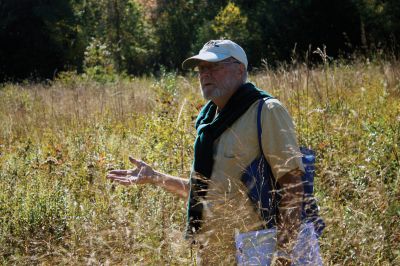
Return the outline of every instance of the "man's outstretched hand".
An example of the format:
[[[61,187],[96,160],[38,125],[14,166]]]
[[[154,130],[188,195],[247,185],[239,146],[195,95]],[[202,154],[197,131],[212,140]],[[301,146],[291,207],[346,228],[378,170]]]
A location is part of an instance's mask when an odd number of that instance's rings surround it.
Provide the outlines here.
[[[119,183],[126,186],[134,184],[139,184],[156,183],[156,173],[151,166],[142,161],[129,156],[130,162],[136,166],[136,169],[122,170],[113,170],[108,173],[106,177],[111,180]]]
[[[119,183],[126,186],[134,184],[151,184],[159,186],[183,198],[187,199],[189,191],[189,180],[182,178],[173,176],[156,171],[150,166],[144,162],[140,160],[135,159],[129,155],[129,161],[136,166],[136,169],[122,170],[113,170],[108,173],[106,177],[111,180]]]

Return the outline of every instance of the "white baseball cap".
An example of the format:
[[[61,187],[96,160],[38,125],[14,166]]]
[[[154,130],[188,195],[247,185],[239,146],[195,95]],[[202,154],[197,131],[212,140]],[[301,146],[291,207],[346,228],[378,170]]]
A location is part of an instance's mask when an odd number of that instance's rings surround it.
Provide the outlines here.
[[[232,57],[244,64],[247,70],[248,62],[247,57],[245,52],[241,46],[230,40],[212,40],[207,42],[199,52],[199,54],[191,57],[183,61],[182,66],[185,69],[196,67],[198,63],[202,61],[213,62],[218,62],[228,58]]]

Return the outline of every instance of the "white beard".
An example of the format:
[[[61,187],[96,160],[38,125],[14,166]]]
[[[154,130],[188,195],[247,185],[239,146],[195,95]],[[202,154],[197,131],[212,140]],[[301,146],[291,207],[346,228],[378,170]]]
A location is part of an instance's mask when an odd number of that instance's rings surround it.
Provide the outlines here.
[[[204,99],[208,100],[212,100],[217,98],[222,97],[231,93],[234,91],[237,86],[237,82],[233,79],[226,79],[222,81],[221,81],[219,86],[211,90],[204,90],[200,84],[201,95],[202,95]]]

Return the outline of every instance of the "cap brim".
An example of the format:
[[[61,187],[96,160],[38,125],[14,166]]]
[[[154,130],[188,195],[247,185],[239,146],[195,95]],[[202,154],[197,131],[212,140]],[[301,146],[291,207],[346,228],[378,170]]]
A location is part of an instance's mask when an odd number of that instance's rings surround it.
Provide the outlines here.
[[[191,57],[183,61],[182,66],[183,69],[188,69],[196,67],[201,61],[212,62],[218,62],[227,58],[231,56],[230,55],[224,54],[220,54],[209,52],[204,52],[202,53]]]

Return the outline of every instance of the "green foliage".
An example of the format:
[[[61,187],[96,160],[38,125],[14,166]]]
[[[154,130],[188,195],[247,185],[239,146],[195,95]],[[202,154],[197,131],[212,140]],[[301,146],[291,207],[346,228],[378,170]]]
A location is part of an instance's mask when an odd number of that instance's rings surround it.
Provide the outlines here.
[[[76,12],[79,16],[81,22],[82,36],[85,40],[87,46],[86,50],[90,49],[93,42],[93,38],[103,45],[106,45],[109,53],[108,59],[112,60],[112,64],[116,72],[120,73],[127,72],[134,74],[141,74],[148,71],[152,68],[151,64],[153,57],[154,41],[151,35],[152,31],[144,17],[144,12],[138,4],[134,1],[125,0],[121,1],[110,0],[94,1],[86,1],[76,6]]]
[[[266,58],[270,65],[277,66],[282,62],[290,62],[293,58],[293,49],[297,52],[296,61],[318,62],[319,58],[309,52],[326,45],[329,55],[335,58],[344,58],[352,60],[359,54],[372,58],[397,58],[399,54],[399,46],[396,40],[400,38],[400,3],[395,0],[340,0],[336,1],[322,0],[245,1],[241,0],[166,1],[156,0],[149,1],[137,0],[100,0],[22,1],[4,0],[0,4],[0,82],[16,79],[53,79],[59,71],[75,71],[80,73],[85,71],[85,52],[93,48],[93,38],[106,47],[115,72],[136,75],[153,73],[164,66],[170,71],[177,71],[185,58],[198,51],[204,43],[211,39],[222,38],[231,38],[244,47],[248,55],[250,66],[261,67]],[[95,74],[105,69],[92,69]]]
[[[247,16],[242,14],[240,7],[231,2],[229,2],[225,7],[220,9],[218,13],[211,19],[203,21],[202,25],[198,28],[197,33],[197,38],[192,48],[193,52],[197,52],[201,49],[204,44],[211,39],[230,39],[242,45],[248,43],[249,36],[247,26]]]
[[[219,38],[235,40],[236,42],[241,43],[245,42],[249,36],[246,25],[248,20],[246,16],[242,14],[240,8],[231,2],[229,2],[227,6],[219,12],[215,18],[211,26],[212,29]]]
[[[96,80],[102,82],[108,81],[112,81],[116,73],[113,62],[111,53],[108,48],[106,44],[101,43],[99,39],[92,38],[92,39],[89,45],[86,49],[85,53],[84,68],[85,74],[91,79]]]
[[[170,69],[175,70],[180,67],[181,62],[188,57],[192,45],[196,39],[196,30],[202,20],[202,13],[207,4],[202,1],[191,1],[180,0],[176,1],[157,1],[157,7],[155,11],[155,16],[154,20],[155,34],[157,38],[157,54],[159,58],[158,63],[162,65],[166,66]]]

